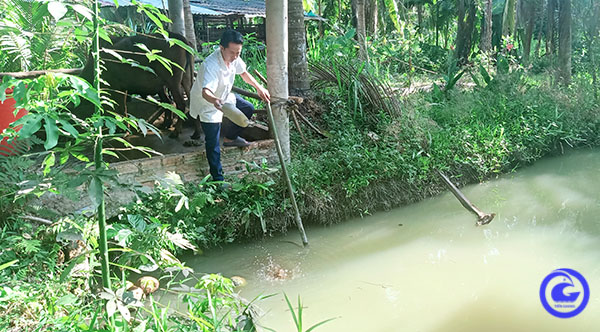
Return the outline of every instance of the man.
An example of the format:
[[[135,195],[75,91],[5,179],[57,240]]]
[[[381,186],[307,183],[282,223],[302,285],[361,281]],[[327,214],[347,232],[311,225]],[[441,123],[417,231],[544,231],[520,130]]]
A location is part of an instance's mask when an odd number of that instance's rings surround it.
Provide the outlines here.
[[[243,44],[243,37],[239,32],[232,30],[226,30],[222,35],[219,48],[204,60],[200,67],[197,78],[190,93],[190,116],[199,120],[205,135],[205,143],[206,153],[213,181],[224,181],[220,159],[220,144],[219,140],[224,104],[227,110],[232,109],[237,112],[241,111],[249,120],[255,110],[252,104],[231,92],[236,74],[241,76],[244,81],[254,87],[261,98],[265,101],[270,101],[270,93],[256,81],[254,77],[247,72],[246,65],[240,57]],[[233,123],[231,130],[225,133],[224,146],[233,146],[244,147],[250,145],[247,141],[238,136],[243,128]]]

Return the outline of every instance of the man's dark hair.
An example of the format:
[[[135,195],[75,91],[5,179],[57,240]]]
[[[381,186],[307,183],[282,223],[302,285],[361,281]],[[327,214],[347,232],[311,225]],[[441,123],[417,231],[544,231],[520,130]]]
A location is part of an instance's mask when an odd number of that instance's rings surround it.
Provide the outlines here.
[[[223,33],[219,44],[225,48],[229,47],[229,43],[242,44],[243,44],[243,36],[237,31],[230,29],[223,31]]]

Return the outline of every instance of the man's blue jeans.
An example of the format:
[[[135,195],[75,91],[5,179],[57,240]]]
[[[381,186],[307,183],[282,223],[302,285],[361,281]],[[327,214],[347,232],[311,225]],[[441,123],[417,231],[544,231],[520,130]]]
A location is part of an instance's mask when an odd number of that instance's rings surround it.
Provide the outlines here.
[[[211,123],[201,122],[202,129],[205,135],[205,144],[206,154],[209,165],[210,171],[213,181],[223,181],[224,179],[222,172],[222,168],[220,160],[220,144],[219,139],[220,133],[221,123]]]

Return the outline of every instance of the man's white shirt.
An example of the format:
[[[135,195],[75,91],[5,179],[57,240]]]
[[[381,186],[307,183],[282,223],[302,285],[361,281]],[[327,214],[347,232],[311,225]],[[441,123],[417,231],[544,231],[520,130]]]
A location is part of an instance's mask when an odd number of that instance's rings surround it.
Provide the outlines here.
[[[202,97],[202,90],[206,88],[213,92],[214,95],[225,103],[231,103],[235,105],[235,96],[231,92],[236,74],[241,74],[246,72],[246,65],[240,57],[236,59],[227,67],[223,59],[220,48],[218,48],[201,63],[197,78],[193,85],[190,95],[190,116],[194,118],[200,117],[200,121],[208,123],[218,123],[222,122],[223,113],[215,108],[213,104],[210,103]]]

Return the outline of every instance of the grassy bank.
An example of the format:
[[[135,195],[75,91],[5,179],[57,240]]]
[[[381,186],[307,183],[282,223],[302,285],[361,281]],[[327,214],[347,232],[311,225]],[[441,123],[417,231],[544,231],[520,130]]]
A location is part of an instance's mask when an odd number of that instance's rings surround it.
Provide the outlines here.
[[[600,108],[589,83],[582,79],[566,90],[551,85],[547,76],[540,76],[533,79],[517,72],[495,77],[488,86],[464,90],[455,89],[445,93],[428,92],[412,95],[404,101],[402,115],[397,118],[381,117],[375,124],[347,117],[347,110],[339,107],[331,107],[321,121],[332,135],[328,140],[314,140],[306,147],[295,139],[294,182],[301,192],[303,220],[325,224],[417,201],[446,189],[434,170],[442,170],[461,185],[485,180],[532,163],[549,154],[560,153],[568,148],[599,145],[600,141],[597,133],[599,122],[597,115]],[[276,211],[272,216],[275,223],[279,222]],[[286,219],[289,224],[292,220],[289,215]]]

